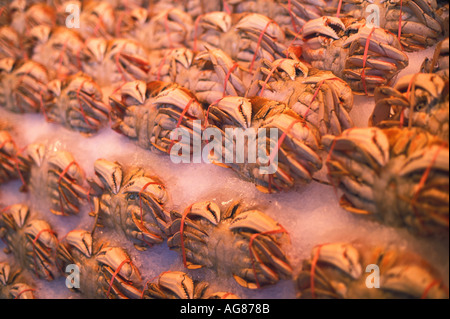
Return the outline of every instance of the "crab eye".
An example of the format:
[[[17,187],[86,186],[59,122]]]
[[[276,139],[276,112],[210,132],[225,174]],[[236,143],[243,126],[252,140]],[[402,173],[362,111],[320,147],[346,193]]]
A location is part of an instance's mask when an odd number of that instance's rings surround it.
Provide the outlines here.
[[[139,199],[139,195],[136,193],[131,193],[127,195],[126,199],[129,200],[137,200]]]

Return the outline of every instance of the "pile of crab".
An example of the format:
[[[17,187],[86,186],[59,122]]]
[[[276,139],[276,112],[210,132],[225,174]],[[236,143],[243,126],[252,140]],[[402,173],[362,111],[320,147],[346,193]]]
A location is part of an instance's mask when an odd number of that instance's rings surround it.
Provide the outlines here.
[[[380,1],[378,6],[367,0],[271,0],[155,1],[135,0],[123,2],[110,0],[52,1],[14,0],[0,3],[0,109],[19,114],[38,113],[47,121],[89,138],[104,130],[114,130],[145,150],[166,155],[167,161],[212,163],[232,171],[264,193],[295,192],[319,181],[342,195],[340,203],[345,210],[391,226],[405,228],[417,237],[448,237],[449,221],[448,143],[449,139],[448,3],[419,0]],[[22,191],[27,192],[52,214],[62,218],[79,214],[87,204],[94,218],[92,230],[74,230],[59,238],[42,216],[23,205],[4,208],[0,221],[0,236],[14,256],[16,265],[0,264],[0,296],[31,298],[37,291],[25,285],[19,267],[40,279],[52,280],[62,275],[68,266],[76,265],[90,276],[84,277],[79,292],[90,298],[228,298],[234,294],[210,292],[206,283],[196,282],[183,272],[164,272],[156,282],[142,283],[141,275],[128,253],[95,236],[99,225],[111,232],[120,232],[139,252],[164,243],[180,253],[185,269],[211,268],[221,275],[233,277],[239,285],[253,290],[295,277],[299,297],[378,297],[360,290],[361,270],[348,267],[364,267],[367,257],[349,244],[319,246],[310,263],[305,262],[300,272],[294,270],[285,247],[289,231],[265,214],[238,201],[225,208],[209,201],[192,204],[182,213],[168,208],[169,196],[163,181],[145,169],[99,158],[94,164],[95,176],[88,177],[69,150],[56,150],[41,142],[17,146],[10,128],[0,120],[0,184],[20,179]],[[411,282],[411,274],[402,272],[403,258],[388,264],[394,275],[384,280],[390,297],[442,297],[442,285],[426,286],[437,280],[431,268],[417,261],[417,270],[427,281]],[[358,107],[356,95],[362,95],[376,103],[367,128],[356,128],[350,112]],[[435,51],[413,75],[398,76],[409,64],[408,52],[416,52],[433,46]],[[342,279],[338,268],[351,277]]]

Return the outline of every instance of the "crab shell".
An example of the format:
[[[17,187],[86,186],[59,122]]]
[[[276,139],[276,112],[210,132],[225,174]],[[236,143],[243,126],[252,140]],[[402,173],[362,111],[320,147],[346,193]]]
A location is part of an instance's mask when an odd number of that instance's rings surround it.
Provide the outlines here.
[[[43,111],[43,96],[46,91],[49,78],[46,68],[42,65],[36,62],[29,60],[16,60],[12,58],[5,58],[0,60],[0,105],[9,111],[17,113],[38,113]]]
[[[59,123],[70,129],[89,135],[98,132],[106,123],[109,117],[110,107],[103,102],[103,95],[99,86],[87,75],[81,73],[63,80],[54,80],[49,83],[49,94],[46,96],[44,105],[46,117],[51,121]]]
[[[141,281],[141,277],[139,271],[132,261],[128,254],[122,248],[109,246],[107,243],[94,243],[91,233],[81,230],[74,230],[67,234],[63,242],[59,244],[57,259],[61,271],[65,271],[68,265],[76,265],[80,272],[80,285],[79,289],[75,289],[76,293],[81,293],[85,298],[94,299],[137,299],[141,297],[141,292],[138,288]]]
[[[87,192],[83,185],[85,182],[85,173],[77,163],[71,153],[66,151],[51,151],[47,149],[45,145],[37,143],[28,146],[24,153],[20,155],[20,159],[30,166],[30,170],[23,172],[31,193],[36,198],[44,199],[49,206],[51,212],[56,215],[69,215],[78,214],[83,201],[86,200]]]
[[[125,36],[136,40],[144,44],[146,49],[150,51],[154,50],[171,49],[186,47],[194,25],[192,18],[188,13],[178,8],[172,6],[172,7],[155,12],[155,14],[148,16],[149,12],[144,10],[141,12],[134,10],[135,18],[138,22]]]
[[[34,289],[32,287],[25,283],[25,279],[22,275],[20,270],[15,267],[11,267],[10,263],[4,262],[0,262],[0,298],[3,299],[35,299],[34,293]]]
[[[375,94],[376,106],[370,120],[369,125],[377,125],[381,127],[403,126],[420,127],[439,137],[447,141],[449,140],[449,106],[448,81],[436,74],[422,73],[402,77],[393,88],[388,86],[383,86],[376,89]]]
[[[280,0],[275,1],[269,0],[252,0],[248,1],[236,0],[231,0],[227,3],[233,7],[233,12],[240,13],[250,12],[263,14],[277,22],[278,25],[284,29],[287,34],[291,33],[292,34],[298,33],[305,23],[310,20],[318,18],[322,16],[322,11],[326,6],[326,2],[322,0],[292,0],[294,1]]]
[[[215,203],[208,201],[194,204],[185,211],[185,220],[179,213],[172,212],[172,222],[168,230],[172,234],[168,241],[169,248],[185,253],[185,265],[190,269],[195,269],[205,267],[216,270],[219,276],[233,276],[237,283],[246,288],[254,289],[274,284],[283,279],[290,277],[292,269],[284,251],[282,250],[281,243],[283,228],[272,219],[260,211],[256,210],[243,211],[240,203],[234,203],[223,213]]]
[[[58,243],[55,233],[47,222],[32,217],[29,207],[25,205],[13,205],[4,212],[0,221],[0,236],[6,244],[8,252],[12,253],[21,268],[26,269],[33,273],[36,277],[50,281],[59,275],[58,274],[54,260]]]
[[[168,195],[163,185],[158,178],[152,177],[144,169],[135,167],[124,169],[119,163],[100,159],[95,162],[95,168],[96,178],[90,181],[91,187],[97,194],[94,200],[96,209],[95,214],[98,214],[99,222],[105,226],[115,229],[123,233],[126,237],[132,241],[137,249],[143,250],[156,244],[161,244],[166,237],[165,231],[170,218],[169,214],[164,207],[168,199]]]
[[[309,21],[303,28],[303,35],[305,42],[303,49],[303,58],[314,67],[323,70],[328,70],[347,82],[355,93],[371,94],[376,87],[382,85],[388,85],[395,80],[398,73],[407,66],[409,62],[408,57],[401,49],[400,43],[396,37],[382,28],[372,28],[363,23],[331,17],[322,17],[322,18]]]
[[[303,262],[302,268],[296,276],[294,281],[296,286],[298,298],[309,299],[313,298],[326,299],[332,298],[359,299],[440,299],[448,299],[448,294],[435,272],[421,257],[395,247],[373,247],[357,243],[333,243],[316,246],[312,251],[311,257]],[[377,279],[369,278],[374,272],[373,266],[378,266]],[[370,284],[380,284],[375,288],[371,288]]]
[[[190,276],[183,272],[175,271],[169,271],[161,274],[158,279],[158,283],[149,283],[144,291],[143,299],[222,299],[221,297],[229,299],[240,299],[235,295],[230,293],[222,292],[212,293],[209,288],[209,284],[205,282],[198,282],[193,280]]]
[[[15,30],[9,26],[2,26],[0,29],[0,59],[7,58],[11,58],[18,59],[23,58],[24,52],[20,49],[21,41],[19,36]]]
[[[61,27],[50,28],[46,26],[36,26],[30,30],[29,35],[26,39],[27,46],[31,52],[30,56],[32,60],[42,64],[47,68],[52,78],[63,78],[78,73],[81,67],[80,53],[84,46],[84,42],[80,35],[73,29]]]
[[[246,72],[237,66],[230,56],[222,50],[208,47],[205,51],[194,53],[191,49],[182,48],[166,51],[159,57],[155,61],[153,69],[149,77],[150,80],[159,80],[176,83],[193,92],[201,103],[212,104],[227,95],[232,96],[243,96],[247,88],[245,82]]]
[[[18,158],[18,149],[9,133],[5,131],[0,131],[0,184],[5,183],[11,180],[14,180],[20,177],[20,172],[27,170],[26,164]]]
[[[390,32],[397,35],[400,30],[400,38],[402,46],[406,51],[418,51],[434,45],[438,42],[439,37],[443,34],[445,24],[441,22],[441,15],[438,11],[439,6],[436,0],[427,1],[419,0],[410,0],[406,1],[384,1],[378,4],[380,11],[378,18],[380,26]],[[365,1],[344,0],[342,6],[341,16],[359,19],[367,18],[371,17],[365,12],[370,13],[368,6],[374,3],[371,1],[363,0]],[[402,16],[400,21],[400,12]]]
[[[226,97],[210,108],[209,117],[212,127],[219,129],[223,135],[222,141],[225,141],[225,148],[220,159],[217,154],[210,156],[210,161],[214,163],[226,163],[226,167],[232,168],[242,178],[255,184],[258,190],[267,193],[272,193],[290,189],[302,183],[308,183],[312,181],[312,175],[322,167],[322,160],[318,154],[320,139],[320,135],[317,129],[292,111],[284,104],[258,97],[250,99],[238,97]],[[241,148],[235,132],[235,128],[244,129],[246,133],[255,135],[255,147],[259,158],[255,161],[251,149],[245,154],[243,159],[230,161],[230,152]],[[248,147],[254,147],[250,143]],[[273,173],[268,169],[274,169]]]
[[[198,44],[197,50],[203,51],[209,47],[220,49],[224,51],[234,60],[238,62],[241,67],[249,69],[253,71],[256,66],[255,62],[264,59],[272,61],[282,57],[286,47],[284,44],[285,40],[285,33],[273,20],[261,14],[253,13],[234,15],[229,15],[223,12],[211,12],[202,16],[199,22],[200,26],[194,35],[195,40]]]
[[[365,129],[352,129],[345,131],[340,137],[325,136],[323,140],[324,147],[330,152],[327,161],[327,165],[329,177],[332,184],[342,190],[344,194],[341,199],[341,206],[350,212],[367,216],[392,226],[406,228],[417,235],[443,237],[448,236],[449,201],[448,182],[449,163],[448,144],[436,137],[418,128],[393,128],[389,129],[367,128]]]
[[[173,132],[180,133],[191,141],[193,134],[201,135],[198,129],[194,130],[194,121],[199,121],[203,123],[205,117],[203,107],[196,98],[193,93],[173,83],[155,82],[146,83],[141,81],[135,81],[124,84],[116,96],[110,96],[110,104],[113,110],[113,129],[130,138],[137,141],[139,146],[145,149],[155,149],[167,154],[171,152],[172,147],[177,144]]]
[[[25,6],[27,1],[15,0],[10,5],[9,9],[11,13],[11,25],[18,33],[22,35],[26,33],[31,29],[36,26],[47,26],[51,28],[55,26],[56,22],[56,14],[54,8],[48,5],[43,3],[39,3],[33,4],[28,7]]]
[[[304,118],[309,122],[317,127],[321,135],[330,134],[337,135],[346,129],[353,127],[353,122],[349,114],[353,107],[353,93],[349,85],[330,72],[326,71],[319,71],[309,68],[294,56],[290,58],[277,60],[272,63],[266,60],[262,62],[262,67],[258,70],[261,75],[253,85],[257,85],[257,90],[251,89],[247,96],[259,96],[286,104],[290,108],[296,113]]]
[[[143,80],[147,78],[147,74],[149,70],[149,64],[146,51],[139,42],[129,39],[121,39],[117,38],[109,40],[98,38],[91,38],[86,41],[85,46],[80,54],[81,58],[82,70],[91,77],[101,86],[108,86],[119,87],[128,81]]]

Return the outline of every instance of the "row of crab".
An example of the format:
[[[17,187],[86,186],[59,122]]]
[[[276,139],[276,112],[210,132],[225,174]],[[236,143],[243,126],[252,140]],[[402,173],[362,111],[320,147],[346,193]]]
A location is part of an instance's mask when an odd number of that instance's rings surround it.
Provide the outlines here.
[[[220,133],[221,141],[225,141],[224,151],[208,153],[208,160],[233,170],[243,179],[251,182],[261,191],[271,193],[290,189],[315,180],[315,175],[323,167],[327,170],[331,184],[345,192],[341,205],[351,211],[375,216],[386,223],[406,227],[420,235],[448,233],[448,179],[443,178],[448,172],[448,83],[441,75],[423,73],[410,76],[399,82],[395,88],[381,87],[377,92],[377,104],[371,120],[378,126],[363,129],[353,128],[338,101],[336,109],[327,111],[330,117],[323,115],[326,102],[306,109],[307,115],[301,116],[307,103],[294,103],[290,109],[286,104],[258,96],[251,98],[227,96],[205,109],[193,93],[174,83],[133,81],[125,84],[111,97],[112,117],[112,128],[133,140],[144,149],[154,149],[172,155],[178,153],[185,140],[178,141],[173,133],[180,131],[187,139],[188,153],[179,155],[192,157],[191,142],[196,139],[203,143],[202,133],[211,128]],[[0,182],[21,178],[23,185],[42,198],[51,198],[51,206],[55,214],[64,215],[78,213],[81,202],[91,196],[83,185],[85,178],[83,171],[69,152],[51,152],[42,144],[33,144],[20,151],[9,134],[4,130],[0,136]],[[277,129],[281,136],[264,135],[258,137],[258,151],[265,153],[270,163],[277,154],[277,170],[270,175],[265,170],[266,164],[252,161],[250,152],[240,163],[226,160],[241,143],[237,136],[229,135],[229,128],[256,129]],[[329,85],[321,85],[322,91],[310,89],[305,98],[309,103],[315,95],[331,101],[338,99],[333,92],[339,89],[340,81],[330,81]],[[275,86],[277,82],[263,82],[268,85]],[[419,202],[424,206],[417,211]]]
[[[7,165],[0,166],[2,181],[21,174],[27,188],[41,198],[47,198],[52,213],[60,215],[77,213],[85,198],[92,200],[92,216],[96,217],[95,226],[99,225],[126,238],[139,251],[143,251],[155,245],[162,245],[167,239],[167,245],[180,253],[185,267],[189,269],[210,268],[225,276],[231,276],[242,286],[253,289],[273,284],[292,275],[292,267],[285,248],[286,229],[270,217],[257,209],[245,208],[241,202],[234,203],[224,210],[212,201],[206,201],[192,204],[181,213],[168,209],[169,195],[163,181],[144,167],[127,166],[103,159],[97,160],[94,165],[95,176],[87,180],[89,187],[84,183],[84,172],[68,152],[53,152],[38,144],[32,144],[20,155],[10,137],[4,131],[0,154]],[[373,218],[392,226],[405,228],[420,235],[448,236],[448,155],[448,146],[438,138],[420,129],[394,128],[386,129],[370,128],[348,130],[338,137],[328,135],[323,139],[330,153],[327,163],[332,183],[344,192],[341,203],[348,211]],[[22,217],[10,218],[8,223],[0,229],[0,234],[13,254],[30,256],[19,244],[23,241],[17,233],[20,228],[31,223],[26,222],[27,209]],[[54,234],[46,224],[32,231],[34,235],[28,249],[44,254],[48,249],[36,249],[35,245],[41,236]],[[31,254],[31,262],[21,262],[22,267],[36,270],[36,256]],[[42,278],[53,278],[51,268],[43,263],[41,271],[47,275]],[[40,256],[46,260],[53,259]]]
[[[371,94],[376,86],[390,84],[394,81],[396,76],[408,63],[408,57],[403,51],[404,38],[415,41],[417,35],[424,35],[424,46],[435,45],[441,37],[441,32],[434,31],[434,37],[426,32],[412,32],[414,36],[410,37],[411,29],[401,39],[387,29],[371,27],[363,18],[318,16],[305,22],[294,38],[274,20],[269,16],[259,13],[231,13],[223,11],[204,12],[194,22],[189,12],[176,7],[152,9],[143,7],[127,8],[100,1],[85,1],[81,2],[79,27],[69,27],[54,17],[58,10],[46,4],[18,0],[4,6],[3,15],[12,15],[0,30],[0,56],[16,59],[31,59],[45,66],[52,77],[65,77],[73,75],[81,70],[91,76],[102,86],[112,86],[116,88],[126,81],[135,80],[146,80],[150,69],[154,75],[173,50],[189,48],[196,53],[220,48],[228,59],[217,57],[212,58],[220,61],[225,74],[243,73],[247,79],[252,77],[257,66],[265,59],[271,62],[288,57],[293,52],[316,68],[329,71],[348,82],[355,92]],[[435,4],[405,0],[404,8],[405,12],[404,23],[407,30],[411,24],[431,23],[433,30],[442,28],[440,23],[429,17]],[[183,65],[188,69],[195,68],[193,59]],[[195,91],[222,90],[200,86]],[[282,2],[266,1],[276,6],[286,7]],[[253,1],[239,1],[236,6],[248,4]],[[288,6],[304,5],[297,0]],[[389,5],[398,6],[397,2],[385,2]],[[319,1],[315,6],[326,7]],[[410,14],[421,16],[414,20]],[[389,17],[391,9],[383,13]],[[392,9],[395,14],[399,15],[398,9]],[[237,72],[229,71],[232,66]],[[219,78],[226,75],[217,74]],[[238,94],[246,93],[238,90]],[[415,47],[412,43],[408,48]],[[362,7],[368,4],[363,2]]]
[[[220,274],[232,275],[237,282],[247,288],[257,288],[275,283],[281,280],[292,280],[296,288],[298,298],[427,298],[435,299],[448,298],[448,291],[433,268],[419,256],[394,246],[380,247],[357,243],[335,243],[318,245],[311,251],[311,257],[304,260],[302,265],[295,275],[280,244],[286,230],[258,210],[242,211],[242,205],[232,204],[224,213],[214,202],[204,202],[192,205],[186,210],[191,216],[184,220],[186,233],[180,235],[180,216],[176,218],[170,228],[176,228],[176,234],[169,239],[169,246],[180,248],[180,239],[185,235],[185,262],[187,268],[194,269],[205,267],[213,268]],[[213,292],[208,283],[194,280],[186,273],[179,271],[168,271],[144,284],[139,270],[128,253],[123,248],[112,246],[102,240],[94,238],[92,232],[74,229],[60,240],[47,222],[40,219],[25,205],[18,204],[3,209],[0,221],[0,236],[15,259],[14,263],[0,262],[0,298],[27,299],[40,297],[31,278],[53,280],[77,266],[81,275],[78,279],[66,278],[66,285],[85,298],[138,299],[235,299],[240,297],[230,292]],[[370,265],[379,265],[379,276],[373,278],[363,273]]]

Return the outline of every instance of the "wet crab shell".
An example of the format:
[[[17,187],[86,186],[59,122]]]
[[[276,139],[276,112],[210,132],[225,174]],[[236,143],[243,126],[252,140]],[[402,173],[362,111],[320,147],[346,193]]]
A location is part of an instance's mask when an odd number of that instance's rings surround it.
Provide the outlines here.
[[[176,136],[172,136],[178,133],[192,141],[194,133],[201,136],[201,132],[197,129],[194,129],[194,120],[203,123],[205,116],[203,107],[193,93],[184,88],[172,83],[166,83],[157,81],[146,83],[142,81],[127,82],[116,95],[110,97],[110,104],[113,110],[113,129],[137,142],[140,147],[151,150],[155,149],[167,154],[171,152],[173,146],[177,144]]]
[[[417,51],[436,44],[443,33],[445,25],[441,20],[442,12],[437,11],[440,7],[436,0],[427,1],[419,0],[399,0],[397,1],[384,1],[378,5],[379,11],[378,22],[381,27],[394,34],[398,34],[403,48],[407,51]],[[361,1],[345,0],[342,3],[341,17],[348,17],[358,19],[371,18],[366,13],[370,6],[373,2],[365,0]]]
[[[170,217],[165,207],[168,197],[165,187],[159,179],[154,177],[142,168],[134,167],[124,169],[119,163],[100,159],[95,162],[96,178],[88,182],[95,193],[94,203],[96,208],[94,213],[98,216],[98,222],[104,226],[120,231],[133,243],[138,250],[144,250],[156,244],[161,244],[166,237],[165,231]]]
[[[0,262],[0,299],[35,299],[34,289],[24,282],[29,282],[22,273],[17,267],[13,266],[6,262]]]
[[[137,41],[130,39],[117,38],[109,40],[98,38],[92,38],[87,40],[83,49],[80,55],[82,70],[91,77],[101,86],[110,86],[117,88],[127,82],[137,80],[145,80],[149,71],[149,66],[148,55],[142,45]]]
[[[193,44],[198,43],[196,49],[203,51],[210,47],[220,49],[227,53],[232,59],[238,62],[241,67],[254,71],[258,60],[265,59],[273,61],[284,56],[285,47],[285,34],[281,28],[271,19],[261,14],[252,13],[232,15],[222,12],[212,12],[204,15],[199,18],[198,27],[194,33],[193,38]]]
[[[348,211],[374,219],[392,226],[405,228],[417,235],[443,237],[448,236],[449,200],[449,184],[448,175],[449,165],[448,144],[440,139],[418,128],[392,128],[388,129],[367,128],[346,130],[340,137],[325,136],[323,140],[324,147],[330,152],[327,161],[328,174],[332,184],[344,192],[341,201],[341,206]]]
[[[43,111],[43,96],[46,91],[49,78],[47,70],[44,66],[36,62],[29,60],[16,60],[12,58],[5,58],[0,60],[0,105],[9,111],[17,113],[38,113]]]
[[[322,168],[322,160],[318,153],[320,142],[320,134],[315,127],[287,108],[284,104],[258,97],[250,99],[235,97],[225,97],[209,110],[209,119],[212,128],[219,129],[223,136],[222,140],[225,144],[225,148],[221,153],[210,156],[210,162],[231,168],[242,178],[256,184],[257,189],[266,193],[274,193],[291,189],[299,185],[312,182],[312,175]],[[255,151],[258,157],[255,163],[252,151],[247,152],[242,160],[230,162],[230,154],[240,148],[236,133],[235,128],[245,130],[246,134],[253,134]],[[253,148],[253,143],[248,145]]]
[[[314,67],[323,70],[328,70],[347,82],[355,93],[370,95],[378,85],[388,85],[394,81],[398,73],[408,65],[410,58],[402,51],[400,43],[394,35],[381,28],[371,27],[361,22],[354,21],[354,19],[342,19],[331,17],[323,17],[319,19],[312,20],[305,24],[302,34],[305,40],[302,57]]]
[[[23,173],[25,179],[30,192],[34,198],[44,201],[49,207],[51,212],[56,215],[69,215],[78,214],[83,203],[87,197],[87,191],[84,187],[85,179],[85,173],[75,160],[72,154],[66,151],[52,151],[42,144],[37,143],[29,145],[20,158],[28,165],[29,169]]]
[[[202,282],[194,281],[187,273],[176,271],[168,271],[161,274],[158,278],[157,283],[148,283],[143,294],[143,299],[238,299],[240,298],[231,293],[221,292],[214,293],[210,291],[209,284],[206,282]]]
[[[45,66],[48,70],[52,79],[57,78],[63,78],[78,73],[81,67],[80,53],[84,46],[84,42],[80,35],[73,29],[61,27],[50,28],[46,26],[38,26],[31,29],[25,40],[26,46],[30,52],[29,55],[33,61],[40,63]]]
[[[405,126],[422,128],[437,136],[447,141],[449,140],[449,106],[448,81],[436,74],[419,73],[407,76],[401,78],[394,87],[384,86],[380,87],[375,90],[375,97],[376,105],[373,113],[369,121],[369,125],[376,125],[380,127]]]
[[[276,21],[278,25],[284,29],[287,34],[291,33],[292,34],[298,33],[307,21],[318,18],[322,15],[322,9],[326,6],[326,2],[322,0],[275,0],[252,0],[248,1],[236,0],[231,0],[227,2],[232,8],[233,12],[240,13],[250,12],[263,14]]]
[[[233,203],[223,214],[215,203],[207,201],[194,204],[187,208],[183,216],[175,212],[172,213],[172,222],[168,230],[172,234],[168,241],[169,248],[174,249],[181,252],[187,269],[195,269],[205,267],[213,269],[221,276],[233,276],[237,283],[246,288],[255,289],[265,286],[274,284],[283,279],[290,278],[292,270],[288,259],[281,245],[284,229],[272,219],[260,211],[254,210],[244,210],[239,203]]]
[[[0,130],[0,184],[8,182],[8,181],[17,179],[21,177],[21,172],[26,171],[27,169],[26,165],[23,161],[18,158],[18,150],[16,145],[10,134],[6,131]]]
[[[313,298],[326,299],[425,299],[448,299],[448,293],[439,278],[434,269],[419,256],[394,246],[384,247],[374,247],[359,243],[331,243],[317,246],[313,248],[310,258],[304,261],[300,271],[294,279],[298,298],[309,299]],[[365,269],[370,269],[368,275],[364,274]],[[372,275],[378,273],[378,278]]]
[[[349,114],[353,107],[353,93],[349,85],[329,71],[320,71],[310,68],[293,55],[289,58],[281,59],[277,60],[272,63],[266,60],[262,61],[262,65],[258,70],[258,79],[254,81],[249,90],[248,96],[258,96],[284,103],[296,113],[304,118],[310,123],[315,125],[322,135],[329,134],[337,135],[346,129],[353,127],[353,122]]]
[[[55,257],[58,241],[55,233],[47,222],[33,217],[28,206],[24,205],[14,205],[7,208],[1,217],[0,224],[0,236],[6,244],[8,252],[12,253],[19,265],[24,269],[28,270],[39,278],[50,281],[57,277],[58,273],[55,262]]]
[[[186,48],[182,48],[173,50],[165,50],[160,57],[154,59],[153,70],[149,75],[149,80],[172,82],[180,85],[193,92],[200,102],[210,105],[216,102],[221,98],[227,95],[234,96],[244,96],[246,89],[246,79],[249,75],[236,64],[227,53],[220,49],[208,48],[204,51],[196,52]]]
[[[81,274],[80,278],[79,287],[73,291],[82,294],[83,298],[100,299],[138,299],[141,295],[139,288],[141,284],[141,276],[139,270],[133,263],[130,257],[125,250],[119,247],[109,246],[107,242],[94,241],[91,233],[83,230],[75,230],[70,232],[60,244],[58,248],[57,260],[61,271],[65,271],[68,265],[76,265]]]
[[[103,95],[99,86],[87,75],[81,73],[63,80],[53,80],[48,85],[49,89],[44,104],[45,114],[49,121],[59,123],[70,129],[89,135],[98,132],[107,123],[111,107],[103,102]]]

